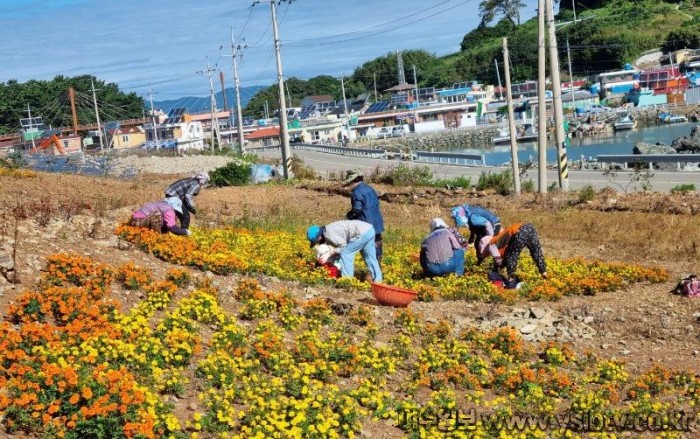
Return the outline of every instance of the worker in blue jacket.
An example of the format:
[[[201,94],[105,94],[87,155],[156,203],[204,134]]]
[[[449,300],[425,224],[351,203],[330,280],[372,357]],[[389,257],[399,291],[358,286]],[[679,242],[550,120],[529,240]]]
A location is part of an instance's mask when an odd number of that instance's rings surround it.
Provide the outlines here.
[[[348,171],[346,178],[343,182],[343,186],[352,186],[351,199],[351,210],[346,214],[348,220],[362,220],[373,225],[375,232],[375,243],[377,259],[381,265],[382,255],[382,234],[384,230],[384,224],[383,217],[381,213],[377,193],[371,186],[364,182],[364,175],[355,171]]]
[[[489,210],[479,206],[473,205],[465,204],[452,208],[451,215],[457,227],[469,227],[470,233],[468,243],[478,242],[484,236],[494,236],[499,234],[501,230],[501,222],[499,217]]]

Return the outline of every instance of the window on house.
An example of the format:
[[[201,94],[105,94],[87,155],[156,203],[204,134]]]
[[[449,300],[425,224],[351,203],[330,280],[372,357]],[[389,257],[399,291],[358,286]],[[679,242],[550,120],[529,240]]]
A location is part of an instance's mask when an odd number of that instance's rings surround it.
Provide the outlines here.
[[[124,143],[128,143],[129,141],[129,136],[127,135],[122,135],[121,137],[121,141]]]

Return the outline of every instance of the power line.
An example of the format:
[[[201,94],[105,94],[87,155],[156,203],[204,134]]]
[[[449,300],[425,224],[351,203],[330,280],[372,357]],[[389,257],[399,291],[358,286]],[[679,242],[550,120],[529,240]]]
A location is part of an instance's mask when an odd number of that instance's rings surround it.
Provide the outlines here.
[[[291,42],[287,43],[288,46],[323,46],[336,44],[363,39],[378,35],[384,34],[399,29],[406,27],[432,17],[436,16],[454,9],[460,6],[473,1],[474,0],[465,0],[452,7],[435,13],[430,15],[425,16],[418,20],[413,21],[388,29],[372,33],[362,36],[340,40],[332,42],[326,42],[311,44],[302,45]]]

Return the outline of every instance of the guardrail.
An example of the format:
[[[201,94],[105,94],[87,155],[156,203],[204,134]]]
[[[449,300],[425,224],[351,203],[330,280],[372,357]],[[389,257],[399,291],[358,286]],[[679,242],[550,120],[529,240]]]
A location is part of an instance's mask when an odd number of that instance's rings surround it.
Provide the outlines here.
[[[415,154],[415,161],[457,165],[485,166],[485,155],[468,154],[460,153],[439,152],[417,151]]]
[[[245,147],[245,152],[262,152],[270,150],[278,150],[280,149],[280,145],[268,145],[270,146],[249,147]]]
[[[291,147],[294,149],[304,150],[334,154],[339,155],[363,157],[382,159],[386,157],[386,150],[382,149],[372,149],[350,148],[346,147],[310,144],[296,144]]]
[[[677,170],[681,170],[681,163],[700,163],[700,154],[629,154],[627,155],[597,155],[597,161],[601,163],[619,163],[623,164],[624,169],[628,169],[628,163],[648,163],[649,169],[653,169],[653,163],[677,163]]]

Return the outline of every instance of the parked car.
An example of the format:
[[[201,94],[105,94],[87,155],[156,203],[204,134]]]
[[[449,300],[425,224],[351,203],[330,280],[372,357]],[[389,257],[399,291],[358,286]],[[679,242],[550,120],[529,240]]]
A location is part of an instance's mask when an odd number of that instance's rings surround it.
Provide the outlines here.
[[[392,136],[392,134],[389,128],[385,127],[383,128],[382,128],[377,132],[376,137],[378,139],[384,139],[388,138]]]
[[[591,114],[595,114],[608,113],[613,112],[613,109],[599,104],[591,104],[586,108],[586,112]]]
[[[404,132],[403,126],[394,126],[392,129],[391,133],[391,137],[403,137],[405,134],[405,130]]]

